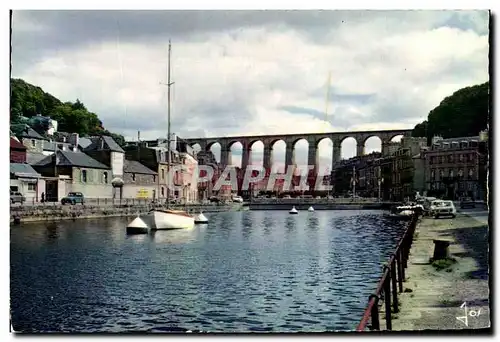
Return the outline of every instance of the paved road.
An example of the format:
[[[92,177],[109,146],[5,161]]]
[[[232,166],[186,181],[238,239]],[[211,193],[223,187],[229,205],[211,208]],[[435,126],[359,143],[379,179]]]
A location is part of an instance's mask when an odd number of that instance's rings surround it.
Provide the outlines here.
[[[458,212],[461,213],[465,214],[473,218],[482,224],[488,225],[488,219],[489,213],[487,209],[480,208],[476,208],[474,209],[458,209]]]

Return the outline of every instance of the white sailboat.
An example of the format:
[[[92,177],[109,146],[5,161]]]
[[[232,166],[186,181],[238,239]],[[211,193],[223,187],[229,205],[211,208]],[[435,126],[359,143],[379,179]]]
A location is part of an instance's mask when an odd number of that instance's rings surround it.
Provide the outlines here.
[[[173,210],[169,209],[170,201],[170,190],[172,177],[168,176],[167,179],[167,198],[166,209],[154,209],[145,215],[141,215],[134,219],[127,227],[127,233],[146,233],[152,230],[181,229],[189,229],[194,227],[195,222],[195,218],[185,211],[179,210]],[[170,113],[170,88],[173,83],[170,79],[170,67],[171,45],[169,40],[168,61],[168,126],[167,138],[168,144],[168,159],[167,166],[170,173],[171,159],[171,133],[170,129],[171,124]]]

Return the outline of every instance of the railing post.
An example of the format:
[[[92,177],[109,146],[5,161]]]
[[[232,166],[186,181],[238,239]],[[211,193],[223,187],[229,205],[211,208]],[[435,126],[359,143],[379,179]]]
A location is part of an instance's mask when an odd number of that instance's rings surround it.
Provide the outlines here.
[[[399,287],[399,291],[400,293],[403,292],[403,281],[405,276],[404,272],[404,268],[402,266],[401,253],[401,249],[399,249],[396,253],[397,267],[398,279]]]
[[[398,303],[397,289],[396,268],[396,257],[397,256],[393,255],[393,260],[391,265],[390,266],[390,271],[392,283],[392,287],[393,305],[393,309],[394,313],[398,313],[399,312]]]
[[[380,325],[378,308],[378,304],[379,298],[376,294],[372,294],[369,298],[369,302],[373,297],[375,299],[374,304],[372,307],[371,312],[371,316],[372,330],[380,330]]]
[[[388,331],[392,330],[391,313],[391,306],[390,285],[390,275],[389,277],[390,272],[388,272],[384,282],[384,290],[385,308],[386,328]]]

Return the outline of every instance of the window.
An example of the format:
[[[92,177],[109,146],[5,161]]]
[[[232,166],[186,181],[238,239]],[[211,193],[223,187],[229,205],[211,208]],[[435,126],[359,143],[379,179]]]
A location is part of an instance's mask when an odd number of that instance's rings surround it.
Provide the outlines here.
[[[153,175],[153,182],[156,182],[156,177],[157,176]]]
[[[104,184],[108,184],[108,172],[104,172],[103,175],[103,182]]]
[[[35,147],[36,145],[36,140],[34,139],[31,140],[32,147]]]
[[[463,162],[463,158],[464,160],[463,155],[464,154],[460,154],[459,157],[459,161],[462,162]]]
[[[458,174],[459,177],[463,177],[463,169],[459,169]]]
[[[449,177],[452,178],[453,178],[454,174],[454,171],[451,169],[449,172]]]
[[[84,183],[88,182],[87,181],[87,170],[82,170],[81,173],[81,181]]]
[[[135,173],[132,173],[132,181],[134,181],[135,183],[136,179]]]
[[[452,159],[454,159],[452,154],[448,155],[448,163],[453,163],[454,160]]]
[[[164,187],[161,187],[161,196],[164,197]]]
[[[472,178],[474,173],[474,169],[469,169],[469,174],[468,172],[469,178],[470,180]]]
[[[435,178],[435,172],[433,169],[431,172],[431,180],[434,180]]]
[[[162,169],[161,172],[161,179],[163,180],[165,177],[164,173],[164,169]]]
[[[35,184],[29,183],[28,186],[28,191],[35,191]]]

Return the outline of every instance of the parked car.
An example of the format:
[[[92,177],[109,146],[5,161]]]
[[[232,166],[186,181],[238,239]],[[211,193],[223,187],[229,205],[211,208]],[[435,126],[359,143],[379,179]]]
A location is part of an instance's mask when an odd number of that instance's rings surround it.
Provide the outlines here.
[[[241,196],[233,196],[232,199],[233,202],[242,203],[243,203],[244,200],[243,199]]]
[[[450,216],[453,218],[457,217],[456,216],[456,209],[453,203],[453,201],[445,200],[447,201],[441,201],[440,205],[436,207],[435,208],[433,212],[434,214],[434,218],[438,218],[442,216]]]
[[[434,216],[435,213],[438,208],[442,206],[443,200],[435,199],[429,203],[428,211],[428,215],[430,216]],[[424,208],[425,210],[425,205]]]
[[[460,207],[461,209],[468,208],[475,208],[475,201],[471,198],[462,198],[460,201]]]
[[[12,191],[10,193],[10,200],[11,204],[18,203],[19,203],[23,204],[26,200],[25,196],[23,196],[20,192]]]
[[[209,198],[209,201],[212,203],[219,203],[220,201],[220,199],[214,196],[213,196]]]
[[[61,203],[63,205],[68,204],[72,204],[74,205],[78,203],[84,204],[85,200],[84,199],[84,195],[80,192],[70,192],[66,197],[62,198]]]

